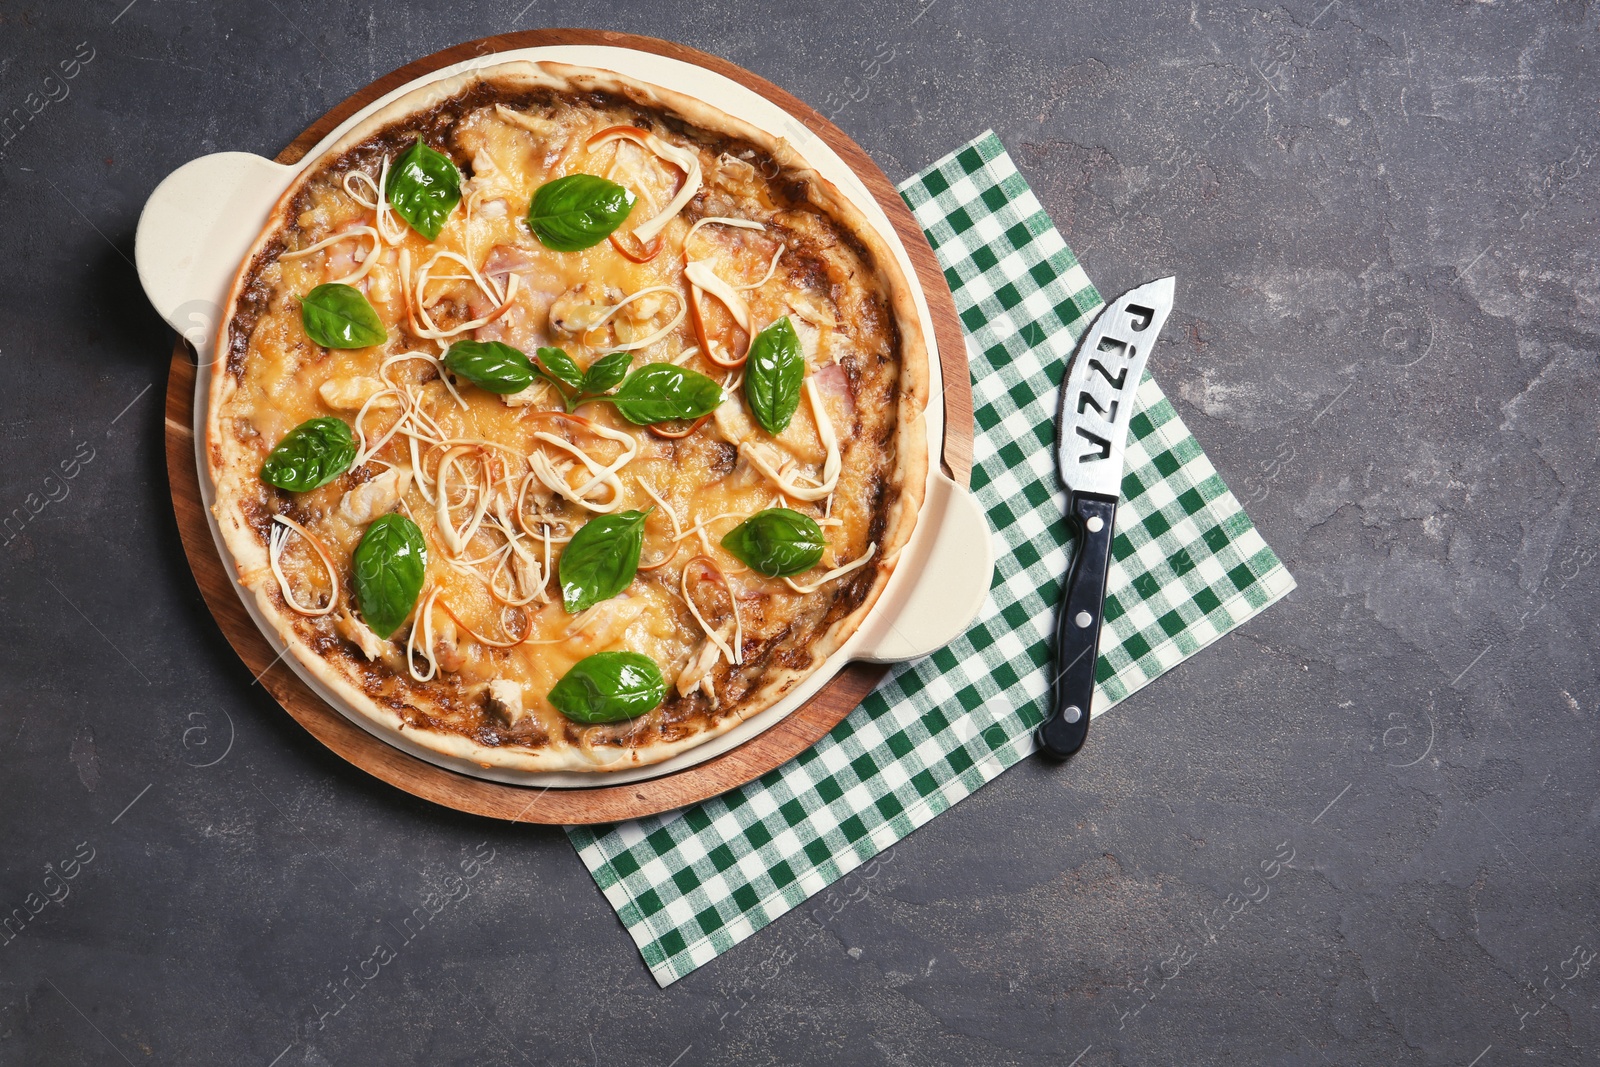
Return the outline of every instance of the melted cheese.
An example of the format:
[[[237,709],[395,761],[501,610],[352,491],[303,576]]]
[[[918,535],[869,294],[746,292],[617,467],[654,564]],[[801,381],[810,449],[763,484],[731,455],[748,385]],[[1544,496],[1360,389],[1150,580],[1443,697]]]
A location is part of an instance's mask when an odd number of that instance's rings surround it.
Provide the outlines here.
[[[428,543],[428,575],[411,625],[382,643],[347,612],[325,622],[366,659],[404,665],[417,684],[483,687],[494,723],[558,735],[567,725],[545,696],[576,662],[600,650],[627,649],[650,656],[681,692],[715,694],[710,672],[742,664],[747,646],[784,634],[806,615],[807,590],[849,570],[820,568],[789,583],[764,579],[723,550],[719,539],[740,520],[775,503],[773,475],[812,490],[781,502],[824,521],[832,560],[866,561],[876,500],[872,488],[886,460],[871,440],[855,440],[844,409],[811,386],[787,430],[773,438],[749,419],[735,394],[709,423],[678,442],[623,421],[608,403],[586,404],[581,421],[543,416],[560,405],[553,391],[539,386],[507,398],[440,378],[443,349],[454,338],[502,339],[526,351],[558,343],[583,367],[608,351],[633,350],[635,368],[650,362],[678,362],[738,389],[743,377],[706,359],[684,317],[689,293],[684,267],[695,217],[718,216],[692,234],[698,281],[718,299],[706,301],[706,330],[731,351],[739,329],[757,329],[798,309],[809,372],[839,357],[834,331],[846,318],[813,272],[791,274],[780,224],[796,225],[743,161],[680,145],[678,151],[701,159],[708,182],[686,213],[663,221],[661,254],[635,263],[604,242],[579,253],[553,253],[531,237],[522,220],[539,185],[572,173],[610,173],[640,194],[645,219],[679,199],[684,177],[627,141],[584,147],[609,118],[565,106],[534,115],[497,105],[470,113],[453,130],[455,156],[472,167],[464,199],[433,243],[402,225],[374,197],[383,172],[335,172],[313,187],[283,255],[262,273],[275,295],[250,337],[247,366],[229,407],[243,428],[234,444],[259,460],[295,424],[333,413],[360,425],[365,466],[321,489],[295,496],[292,507],[345,576],[367,520],[399,509],[417,521]],[[576,618],[564,612],[554,575],[563,546],[593,513],[653,507],[668,512],[646,526],[643,569],[625,593]],[[303,334],[296,299],[324,280],[330,256],[354,246],[341,232],[375,244],[355,279],[390,330],[386,344],[360,350],[324,351]],[[702,552],[726,578],[725,612],[712,618],[686,603],[685,569]],[[283,581],[303,605],[321,603],[328,588],[315,552],[283,551]],[[604,300],[600,313],[566,331],[552,321],[552,306],[579,288]],[[874,426],[893,426],[893,412],[878,410]]]

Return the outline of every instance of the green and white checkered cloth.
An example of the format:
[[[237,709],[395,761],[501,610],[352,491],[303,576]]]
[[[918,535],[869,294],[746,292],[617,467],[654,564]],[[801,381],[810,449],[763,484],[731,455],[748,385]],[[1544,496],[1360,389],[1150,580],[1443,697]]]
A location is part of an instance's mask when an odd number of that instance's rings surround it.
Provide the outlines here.
[[[878,854],[1031,753],[1047,697],[1054,619],[1070,549],[1053,452],[1056,397],[1064,366],[1102,300],[992,131],[902,184],[901,191],[939,256],[967,333],[977,427],[972,487],[990,516],[998,563],[989,598],[973,627],[948,647],[921,661],[900,665],[835,729],[804,755],[744,787],[681,811],[608,827],[569,827],[573,844],[663,987],[703,965]],[[1295,586],[1151,376],[1142,380],[1129,436],[1098,665],[1094,712],[1102,712],[1283,596]]]

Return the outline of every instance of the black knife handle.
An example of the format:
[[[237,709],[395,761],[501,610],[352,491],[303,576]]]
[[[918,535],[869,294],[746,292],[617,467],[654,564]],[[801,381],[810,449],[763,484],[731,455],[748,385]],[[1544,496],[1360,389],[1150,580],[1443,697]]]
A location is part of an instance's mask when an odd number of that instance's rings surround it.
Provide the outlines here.
[[[1108,572],[1111,555],[1116,499],[1097,495],[1072,494],[1068,517],[1077,525],[1078,550],[1071,567],[1062,599],[1056,634],[1055,668],[1050,715],[1039,729],[1039,739],[1046,752],[1064,758],[1073,755],[1084,743],[1089,725]]]

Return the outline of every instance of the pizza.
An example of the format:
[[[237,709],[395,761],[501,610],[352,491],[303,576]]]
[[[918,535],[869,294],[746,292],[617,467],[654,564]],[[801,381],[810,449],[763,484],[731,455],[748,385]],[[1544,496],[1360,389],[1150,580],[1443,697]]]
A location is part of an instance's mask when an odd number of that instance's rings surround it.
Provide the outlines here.
[[[845,644],[879,596],[914,528],[927,474],[928,355],[908,284],[888,246],[854,206],[780,139],[696,99],[613,72],[554,63],[509,62],[430,83],[377,110],[301,171],[281,198],[236,276],[220,328],[209,395],[205,444],[217,522],[242,584],[295,659],[371,730],[480,767],[533,772],[611,770],[654,763],[712,739],[774,704]]]

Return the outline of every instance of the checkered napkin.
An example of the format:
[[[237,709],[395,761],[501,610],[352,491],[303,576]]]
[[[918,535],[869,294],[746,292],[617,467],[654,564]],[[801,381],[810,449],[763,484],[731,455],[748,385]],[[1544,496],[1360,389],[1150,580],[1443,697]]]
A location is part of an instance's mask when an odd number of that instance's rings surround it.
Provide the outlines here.
[[[989,597],[974,625],[948,647],[921,661],[898,666],[846,719],[809,751],[747,786],[678,812],[607,827],[569,827],[572,842],[663,987],[695,970],[874,857],[1032,752],[1047,698],[1054,618],[1070,555],[1062,494],[1055,475],[1053,418],[1064,365],[1102,301],[992,131],[907,181],[900,189],[940,258],[967,334],[977,429],[972,484],[994,531],[997,565]],[[1099,656],[1094,712],[1101,712],[1287,594],[1295,582],[1263,540],[1151,376],[1142,380],[1130,429]]]

